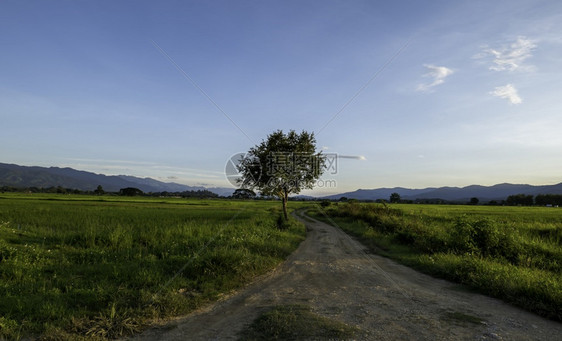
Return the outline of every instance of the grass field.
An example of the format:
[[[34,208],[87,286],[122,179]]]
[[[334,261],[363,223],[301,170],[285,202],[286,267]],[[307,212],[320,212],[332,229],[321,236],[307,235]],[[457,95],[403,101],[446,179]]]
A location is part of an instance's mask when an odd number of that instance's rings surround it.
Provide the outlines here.
[[[186,313],[240,286],[277,265],[304,239],[305,229],[298,223],[283,231],[276,226],[281,206],[279,202],[171,199],[132,197],[0,194],[0,339],[17,339],[29,336],[45,339],[100,339],[117,337],[136,332],[152,320]],[[299,202],[289,205],[295,209]]]
[[[467,285],[481,292],[497,297],[554,320],[562,321],[562,208],[527,207],[412,205],[396,204],[385,206],[378,204],[339,203],[311,214],[317,218],[336,225],[348,232],[361,238],[363,242],[378,252],[428,273]]]
[[[303,225],[295,224],[284,230],[276,228],[281,206],[279,202],[221,200],[193,200],[160,198],[37,194],[0,194],[0,339],[17,339],[30,336],[48,340],[113,338],[134,333],[153,320],[184,314],[239,287],[278,264],[304,239]],[[562,320],[562,210],[554,208],[463,206],[348,204],[339,203],[324,210],[328,214],[315,213],[316,217],[331,222],[360,237],[364,243],[391,257],[429,273],[467,285],[553,319]],[[267,333],[277,333],[292,321],[278,320],[281,324]],[[303,207],[306,203],[292,202],[290,208]],[[264,329],[256,324],[254,331]],[[277,312],[267,318],[281,314]]]

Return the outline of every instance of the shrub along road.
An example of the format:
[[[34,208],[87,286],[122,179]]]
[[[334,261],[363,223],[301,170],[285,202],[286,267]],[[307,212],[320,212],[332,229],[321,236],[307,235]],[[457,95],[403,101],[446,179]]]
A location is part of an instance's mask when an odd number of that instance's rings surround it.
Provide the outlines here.
[[[239,292],[213,305],[182,318],[154,327],[133,339],[138,340],[234,340],[254,319],[275,306],[295,304],[309,306],[314,313],[361,329],[355,339],[400,340],[549,340],[560,339],[562,334],[562,324],[538,316],[507,304],[499,300],[464,290],[461,286],[425,275],[388,259],[369,253],[364,246],[337,228],[307,217],[301,218],[308,228],[307,238],[293,254],[276,270]]]

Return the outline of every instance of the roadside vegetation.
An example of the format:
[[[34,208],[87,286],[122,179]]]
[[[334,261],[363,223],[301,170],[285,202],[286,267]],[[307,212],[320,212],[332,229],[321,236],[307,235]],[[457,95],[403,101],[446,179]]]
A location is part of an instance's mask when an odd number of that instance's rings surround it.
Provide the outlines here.
[[[278,202],[264,201],[173,199],[167,198],[96,196],[43,194],[1,194],[0,200],[0,339],[18,339],[26,337],[45,339],[109,339],[132,334],[153,321],[187,313],[243,285],[274,267],[293,251],[304,238],[305,230],[302,224],[278,219],[282,214]]]
[[[313,217],[338,226],[347,232],[360,238],[363,243],[378,253],[392,258],[427,273],[466,285],[481,292],[504,300],[551,319],[562,321],[562,214],[558,208],[529,207],[467,206],[376,204],[351,202],[328,205],[310,213]]]

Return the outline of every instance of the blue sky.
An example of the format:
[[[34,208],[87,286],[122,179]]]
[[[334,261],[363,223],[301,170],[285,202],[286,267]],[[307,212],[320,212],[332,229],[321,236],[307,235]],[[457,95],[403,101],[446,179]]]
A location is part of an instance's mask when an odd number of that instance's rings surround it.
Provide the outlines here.
[[[490,185],[503,182],[541,184],[562,183],[562,3],[558,1],[513,1],[74,1],[1,1],[0,6],[0,123],[0,162],[44,166],[64,166],[106,174],[126,174],[194,185],[229,186],[223,171],[229,157],[252,147],[276,129],[315,131],[319,149],[357,158],[339,158],[337,174],[326,174],[331,186],[306,193],[337,193],[361,188]]]

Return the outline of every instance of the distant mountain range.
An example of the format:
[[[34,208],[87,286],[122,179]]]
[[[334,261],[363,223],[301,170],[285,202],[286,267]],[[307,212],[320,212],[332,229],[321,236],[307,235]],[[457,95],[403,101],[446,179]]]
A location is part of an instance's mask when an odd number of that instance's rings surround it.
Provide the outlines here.
[[[0,163],[0,186],[9,186],[22,188],[31,187],[44,188],[62,186],[60,187],[90,191],[94,191],[99,184],[107,192],[118,192],[121,188],[132,187],[138,188],[145,192],[177,192],[203,190],[207,190],[222,196],[230,196],[233,192],[234,188],[221,188],[217,187],[209,188],[201,186],[189,186],[176,183],[163,182],[149,178],[142,178],[124,175],[110,176],[69,168],[49,167],[31,167]],[[388,199],[392,193],[398,193],[402,199],[409,200],[439,199],[454,202],[466,202],[475,196],[481,202],[505,200],[509,195],[520,194],[532,195],[543,194],[562,194],[562,184],[537,186],[522,184],[512,184],[504,183],[491,186],[485,186],[473,185],[465,187],[450,187],[411,189],[399,187],[391,188],[363,189],[324,197],[321,199],[339,199],[344,196],[350,199],[367,200]],[[316,198],[303,196],[302,198],[311,199]]]
[[[390,188],[368,189],[360,189],[352,192],[348,192],[324,197],[326,199],[339,199],[342,197],[346,197],[350,199],[367,200],[388,199],[392,193],[397,193],[405,200],[439,199],[448,201],[461,202],[467,202],[474,197],[478,198],[480,202],[485,202],[493,200],[499,201],[504,200],[510,195],[521,194],[529,195],[548,194],[562,194],[562,183],[551,185],[536,186],[524,184],[512,184],[504,183],[491,186],[486,186],[474,185],[463,187],[448,187],[417,189],[409,189],[400,187]]]
[[[208,190],[222,196],[229,196],[234,192],[234,188],[208,188],[200,186],[190,186],[174,183],[161,182],[150,178],[142,178],[124,175],[110,176],[72,169],[73,168],[45,167],[30,167],[11,164],[0,163],[0,186],[8,186],[24,188],[30,187],[45,188],[60,186],[66,188],[77,189],[87,191],[94,191],[100,184],[106,192],[116,192],[123,188],[130,187],[134,187],[146,192],[177,192],[203,190]]]

